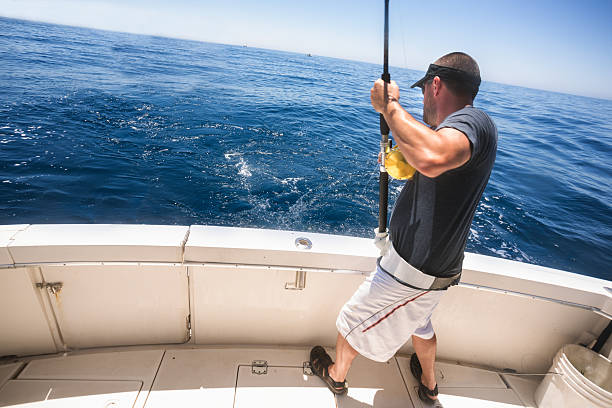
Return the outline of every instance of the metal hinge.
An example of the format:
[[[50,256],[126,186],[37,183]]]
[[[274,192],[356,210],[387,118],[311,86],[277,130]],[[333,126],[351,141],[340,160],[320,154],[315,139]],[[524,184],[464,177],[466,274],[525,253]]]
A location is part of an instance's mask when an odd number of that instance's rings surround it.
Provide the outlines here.
[[[268,365],[267,361],[263,360],[256,360],[254,361],[253,361],[251,366],[252,372],[252,374],[260,375],[264,375],[267,374]]]
[[[40,283],[36,283],[36,287],[40,289],[47,289],[54,295],[60,292],[63,287],[63,282],[44,282]]]
[[[192,337],[192,331],[191,318],[191,314],[188,314],[186,317],[186,327],[187,333],[186,338],[183,343],[187,343],[191,341]]]
[[[302,290],[305,288],[306,282],[306,272],[304,271],[298,270],[297,272],[296,270],[295,281],[293,282],[287,282],[285,285],[285,289],[290,290]]]
[[[309,361],[305,361],[307,362],[303,362],[303,373],[304,375],[313,376],[314,374],[314,372],[312,370],[312,369],[311,365]]]

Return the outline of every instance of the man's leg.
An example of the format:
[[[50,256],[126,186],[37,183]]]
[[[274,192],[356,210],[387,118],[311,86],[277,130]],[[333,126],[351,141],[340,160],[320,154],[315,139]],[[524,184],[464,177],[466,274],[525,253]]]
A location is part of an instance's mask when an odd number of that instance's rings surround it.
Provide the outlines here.
[[[436,345],[437,343],[435,333],[431,339],[424,339],[415,335],[412,336],[412,343],[420,363],[422,371],[421,383],[431,390],[435,389],[436,383],[434,370],[434,366],[436,351]],[[433,399],[437,399],[437,397],[429,397]]]
[[[341,382],[345,380],[352,362],[358,353],[346,340],[340,333],[338,333],[336,347],[336,362],[328,367],[329,374],[334,381]]]

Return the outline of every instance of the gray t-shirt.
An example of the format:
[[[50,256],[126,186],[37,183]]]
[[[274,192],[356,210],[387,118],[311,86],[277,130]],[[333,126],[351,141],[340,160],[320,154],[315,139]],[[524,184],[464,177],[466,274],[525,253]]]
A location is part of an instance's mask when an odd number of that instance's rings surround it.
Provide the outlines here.
[[[391,241],[395,249],[402,258],[416,268],[427,274],[439,277],[449,277],[461,272],[465,247],[471,223],[479,201],[486,186],[496,157],[497,139],[497,129],[488,115],[479,109],[469,106],[451,114],[440,124],[436,130],[447,127],[457,129],[466,135],[471,145],[471,156],[468,162],[457,168],[446,172],[435,178],[429,178],[417,172],[413,178],[406,183],[395,204],[389,227]]]

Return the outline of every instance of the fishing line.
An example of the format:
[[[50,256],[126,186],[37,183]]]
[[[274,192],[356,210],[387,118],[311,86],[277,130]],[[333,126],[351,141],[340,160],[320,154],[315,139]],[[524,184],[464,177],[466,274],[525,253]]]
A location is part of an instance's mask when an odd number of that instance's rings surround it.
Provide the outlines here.
[[[370,200],[370,204],[368,204],[369,200],[368,199],[368,195],[367,191],[368,191],[373,180],[376,175],[376,171],[374,170],[378,169],[379,164],[377,163],[371,167],[373,171],[368,170],[367,172],[368,176],[367,180],[365,181],[363,189],[360,194],[364,201],[364,205],[371,205],[372,201],[373,202],[375,203],[375,199],[371,201]]]
[[[400,24],[401,28],[402,38],[403,54],[404,60],[404,68],[408,69],[407,62],[406,43],[406,39],[405,28],[403,24]],[[398,14],[400,15],[404,15],[405,10],[401,10]],[[402,5],[401,8],[403,8],[403,4],[401,1],[400,3]]]

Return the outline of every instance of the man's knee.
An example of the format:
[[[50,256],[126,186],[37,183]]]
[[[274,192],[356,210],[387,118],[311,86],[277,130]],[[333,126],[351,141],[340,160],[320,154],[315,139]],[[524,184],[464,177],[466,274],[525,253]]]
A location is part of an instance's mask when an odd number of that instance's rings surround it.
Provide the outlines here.
[[[427,343],[431,344],[435,344],[437,342],[437,338],[435,332],[430,336],[432,337],[426,338],[422,337],[416,334],[413,334],[412,336],[413,344],[416,340],[416,342],[424,343],[427,344]]]

